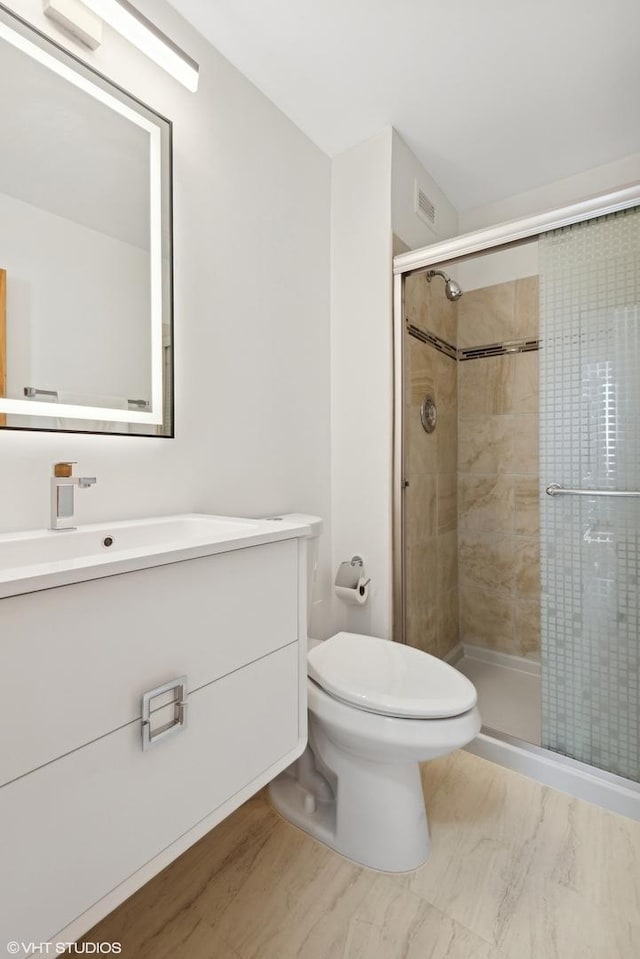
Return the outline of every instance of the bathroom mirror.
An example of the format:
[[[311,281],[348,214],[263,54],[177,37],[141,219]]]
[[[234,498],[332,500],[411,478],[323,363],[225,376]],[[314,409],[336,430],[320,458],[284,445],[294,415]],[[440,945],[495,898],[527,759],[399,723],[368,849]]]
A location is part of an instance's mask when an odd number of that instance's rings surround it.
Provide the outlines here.
[[[173,436],[172,267],[171,216],[171,124],[46,38],[0,5],[0,115],[3,119],[0,158],[0,424],[1,428]]]

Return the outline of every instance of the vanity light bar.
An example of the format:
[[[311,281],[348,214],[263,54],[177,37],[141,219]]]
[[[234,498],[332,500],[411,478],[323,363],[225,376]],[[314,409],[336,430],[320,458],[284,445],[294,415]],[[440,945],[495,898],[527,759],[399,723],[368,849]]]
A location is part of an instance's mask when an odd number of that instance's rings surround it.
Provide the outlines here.
[[[192,92],[197,91],[200,66],[126,0],[82,0],[85,6],[170,74]]]

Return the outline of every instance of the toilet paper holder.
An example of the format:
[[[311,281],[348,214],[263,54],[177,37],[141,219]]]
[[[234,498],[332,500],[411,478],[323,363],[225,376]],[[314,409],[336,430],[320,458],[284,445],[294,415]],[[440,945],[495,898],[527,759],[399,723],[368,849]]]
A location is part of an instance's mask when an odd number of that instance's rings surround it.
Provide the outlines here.
[[[334,584],[336,587],[351,588],[355,588],[363,575],[364,571],[364,562],[361,556],[355,555],[348,561],[342,561],[339,565]]]
[[[366,601],[368,594],[368,588],[371,578],[365,578],[363,557],[355,554],[350,561],[343,561],[339,565],[334,584],[334,588],[337,595],[346,602],[361,604]]]

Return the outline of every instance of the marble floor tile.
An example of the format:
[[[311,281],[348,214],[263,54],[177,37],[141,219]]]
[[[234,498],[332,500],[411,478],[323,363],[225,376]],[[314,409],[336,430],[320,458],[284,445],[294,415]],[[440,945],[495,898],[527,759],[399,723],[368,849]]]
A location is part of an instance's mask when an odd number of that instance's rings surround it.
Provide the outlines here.
[[[452,753],[434,761],[422,764],[421,769],[421,776],[424,795],[428,807],[429,807],[433,797],[442,784],[446,782],[448,778],[452,774],[456,761],[456,753]]]
[[[349,922],[375,883],[378,874],[349,862],[285,822],[279,821],[269,841],[265,846],[243,888],[242,896],[237,895],[216,924],[216,933],[227,942],[245,959],[338,959],[344,954]]]
[[[430,815],[435,847],[430,862],[412,877],[410,888],[483,939],[494,943],[501,952],[514,959],[630,959],[640,954],[640,927],[635,906],[636,878],[628,881],[628,869],[637,862],[637,844],[640,840],[640,825],[616,816],[539,785],[515,773],[492,775],[492,771],[471,763],[469,754],[457,754],[455,774],[446,778],[432,796]],[[613,831],[625,836],[627,849],[621,860],[596,858],[586,869],[590,880],[576,887],[575,848],[584,862],[583,850],[598,840],[587,840],[586,830],[569,828],[578,815],[587,817],[592,836],[608,836]],[[620,908],[615,903],[620,884],[633,887]],[[465,781],[477,802],[474,821],[468,798],[463,795]],[[454,827],[464,821],[464,830]]]
[[[572,843],[571,872],[563,872],[564,858],[557,862],[553,874],[559,881],[573,889],[589,902],[607,909],[640,927],[640,829],[637,823],[619,816],[602,816],[602,810],[589,804],[574,801],[571,805]]]
[[[530,856],[527,840],[535,831],[539,804],[539,786],[524,777],[495,775],[489,764],[468,761],[478,758],[463,754],[433,793],[428,811],[432,835],[432,852],[429,862],[411,877],[410,889],[486,941],[497,943],[497,931],[500,927],[503,911],[508,910],[524,881]]]
[[[461,751],[423,765],[422,774],[432,834],[432,855],[416,872],[398,875],[376,873],[349,862],[276,816],[263,792],[233,814],[91,931],[85,941],[122,941],[124,959],[390,959],[636,959],[640,954],[640,825],[547,788],[520,775]]]
[[[187,956],[199,959],[228,955],[230,959],[236,959],[237,955],[229,943],[211,931],[211,924],[219,918],[250,875],[255,861],[278,821],[261,793],[244,805],[132,896],[94,928],[85,940],[93,942],[120,941],[123,947],[123,959],[162,959],[166,956]]]
[[[542,877],[576,894],[593,907],[618,916],[621,921],[640,927],[640,824],[622,817],[605,813],[602,809],[549,789],[546,798],[547,826],[541,834],[532,858],[532,875]]]
[[[472,933],[418,896],[406,890],[397,880],[381,877],[374,886],[365,902],[350,921],[342,959],[445,959],[505,959],[504,954],[494,946]]]
[[[566,887],[535,875],[526,877],[522,885],[508,903],[499,919],[495,930],[498,947],[509,957],[540,957],[546,959],[636,959],[640,954],[640,927],[603,908],[598,908]]]

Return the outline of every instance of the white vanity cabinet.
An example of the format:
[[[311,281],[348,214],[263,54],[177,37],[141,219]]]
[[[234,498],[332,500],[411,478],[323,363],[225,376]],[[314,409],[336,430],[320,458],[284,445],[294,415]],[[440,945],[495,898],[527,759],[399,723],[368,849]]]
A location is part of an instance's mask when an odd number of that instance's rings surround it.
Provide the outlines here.
[[[217,553],[0,600],[0,621],[5,699],[0,735],[0,821],[2,836],[2,885],[0,889],[0,942],[69,941],[76,938],[300,755],[306,742],[306,538],[296,536]],[[143,695],[166,684],[173,688],[150,701],[152,742],[143,748]],[[178,682],[187,683],[182,700]]]

